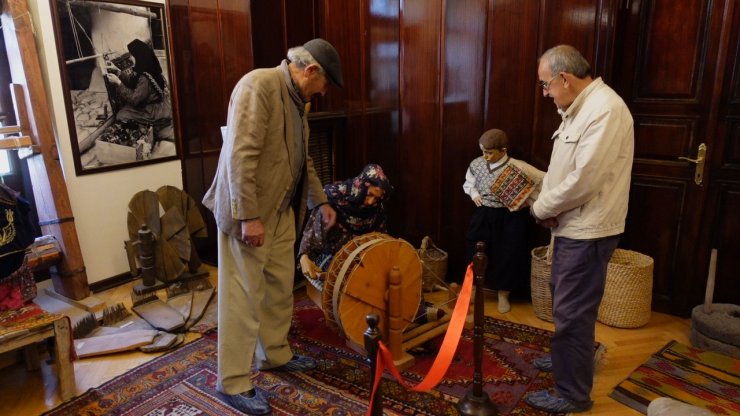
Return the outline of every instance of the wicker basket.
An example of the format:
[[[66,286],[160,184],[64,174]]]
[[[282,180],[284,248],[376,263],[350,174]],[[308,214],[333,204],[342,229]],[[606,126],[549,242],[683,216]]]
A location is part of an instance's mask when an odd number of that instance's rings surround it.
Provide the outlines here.
[[[447,272],[448,256],[447,252],[440,249],[434,244],[429,236],[425,236],[422,241],[421,246],[417,251],[423,265],[422,276],[422,287],[423,291],[428,292],[434,291],[437,285],[445,282],[445,277]]]
[[[597,321],[607,325],[622,328],[636,328],[644,325],[650,320],[652,293],[653,267],[653,259],[646,255],[633,251],[621,249],[616,249],[608,265],[604,295],[598,310]],[[551,273],[551,253],[548,245],[535,248],[531,253],[532,260],[531,267],[531,295],[535,316],[549,322],[553,322],[552,307],[552,297],[549,285]]]
[[[550,289],[551,265],[551,252],[548,245],[534,248],[531,253],[531,295],[535,316],[541,319],[549,322],[553,322],[552,307],[552,298]]]
[[[606,325],[622,328],[636,328],[645,325],[650,319],[651,309],[654,261],[651,257],[634,251],[620,249],[616,249],[608,265],[604,295],[598,311],[597,320]]]

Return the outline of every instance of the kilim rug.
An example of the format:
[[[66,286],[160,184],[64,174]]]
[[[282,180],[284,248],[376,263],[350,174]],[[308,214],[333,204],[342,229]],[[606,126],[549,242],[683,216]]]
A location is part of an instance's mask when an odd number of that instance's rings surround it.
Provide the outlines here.
[[[682,344],[676,341],[671,341],[647,361],[635,370],[610,393],[610,397],[638,411],[645,413],[650,402],[658,397],[669,397],[696,406],[704,408],[718,415],[740,415],[740,360],[714,352],[704,351]]]
[[[210,331],[201,338],[174,351],[142,365],[46,413],[50,415],[235,415],[240,414],[219,399],[215,390],[217,373],[216,354],[216,331]],[[297,296],[292,327],[289,338],[294,351],[318,359],[319,367],[307,373],[261,372],[255,377],[255,385],[268,393],[274,415],[365,415],[369,398],[369,369],[364,357],[345,345],[345,341],[326,326],[322,311],[307,298]],[[552,379],[548,374],[538,372],[529,362],[548,353],[551,332],[486,317],[483,371],[484,389],[498,408],[500,414],[519,415],[545,415],[523,403],[527,392],[552,387]],[[466,329],[451,366],[443,382],[431,393],[419,393],[405,389],[387,374],[381,385],[385,415],[457,415],[456,404],[472,387],[474,365],[472,361],[472,330]],[[416,355],[416,365],[401,374],[414,385],[426,374],[434,359],[432,352],[441,342],[441,336],[431,342],[425,354]]]

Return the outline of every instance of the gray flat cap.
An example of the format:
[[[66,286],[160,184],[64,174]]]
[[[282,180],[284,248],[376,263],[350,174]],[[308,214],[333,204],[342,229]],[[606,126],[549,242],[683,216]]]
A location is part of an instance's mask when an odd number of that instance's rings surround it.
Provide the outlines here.
[[[319,38],[315,38],[307,42],[302,46],[312,55],[325,71],[330,81],[338,87],[343,87],[343,82],[341,64],[340,58],[335,48],[330,43],[323,39]]]

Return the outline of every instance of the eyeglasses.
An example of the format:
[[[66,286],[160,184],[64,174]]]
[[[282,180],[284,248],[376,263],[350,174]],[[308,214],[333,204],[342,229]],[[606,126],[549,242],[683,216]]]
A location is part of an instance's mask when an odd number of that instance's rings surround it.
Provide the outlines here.
[[[554,76],[549,80],[545,82],[546,81],[538,81],[538,85],[544,90],[549,90],[551,84],[553,80],[554,80],[560,76],[560,74],[557,74]]]

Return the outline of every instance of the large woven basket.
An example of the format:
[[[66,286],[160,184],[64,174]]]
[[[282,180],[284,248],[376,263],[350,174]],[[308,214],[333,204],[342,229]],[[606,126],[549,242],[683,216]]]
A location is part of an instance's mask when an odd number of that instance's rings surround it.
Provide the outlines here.
[[[434,291],[436,286],[445,282],[446,273],[447,273],[448,253],[440,249],[434,244],[429,236],[425,236],[422,241],[421,246],[417,251],[422,263],[422,287],[423,291],[428,292]]]
[[[597,320],[604,324],[621,328],[635,328],[643,326],[649,321],[651,314],[653,275],[654,262],[651,257],[634,251],[620,249],[616,249],[608,265],[604,295],[598,311]]]
[[[644,325],[650,320],[652,293],[653,269],[654,263],[652,257],[633,251],[621,249],[616,249],[608,265],[604,294],[597,316],[598,321],[607,325],[623,328],[636,328]],[[552,307],[552,297],[549,285],[551,274],[551,253],[548,245],[535,248],[531,253],[532,260],[531,267],[531,295],[535,316],[549,322],[553,322]]]
[[[534,248],[531,253],[531,282],[530,280],[532,302],[535,315],[541,319],[549,322],[553,322],[552,307],[552,298],[549,284],[551,275],[551,252],[548,251],[551,245]]]

